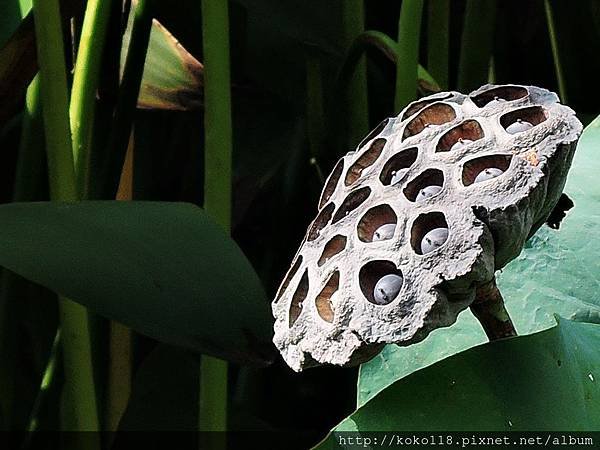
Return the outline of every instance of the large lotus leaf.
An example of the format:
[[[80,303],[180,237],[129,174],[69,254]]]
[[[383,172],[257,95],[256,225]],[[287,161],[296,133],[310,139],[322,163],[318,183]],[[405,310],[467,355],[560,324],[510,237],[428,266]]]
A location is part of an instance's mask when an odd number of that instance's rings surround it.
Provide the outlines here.
[[[597,178],[600,171],[600,158],[597,151],[600,146],[600,116],[586,128],[580,140],[564,191],[574,200],[575,207],[569,212],[558,231],[543,227],[529,240],[520,256],[497,275],[498,283],[506,302],[507,307],[519,334],[528,334],[548,328],[554,324],[553,314],[600,323],[600,183]],[[457,323],[448,328],[437,330],[421,343],[408,347],[387,346],[381,354],[371,361],[361,366],[358,393],[358,404],[362,405],[378,392],[395,381],[437,361],[486,341],[483,330],[468,310],[459,316]]]
[[[14,203],[0,206],[0,264],[12,271],[72,299],[107,317],[121,322],[156,339],[236,362],[261,364],[267,362],[271,353],[271,316],[262,286],[251,265],[239,248],[203,210],[190,204],[176,203],[106,201],[71,203]]]
[[[584,431],[600,429],[600,384],[597,379],[600,374],[600,325],[561,319],[556,327],[535,334],[488,343],[455,355],[397,381],[375,397],[342,422],[319,448],[336,448],[335,431],[504,431],[561,430]]]

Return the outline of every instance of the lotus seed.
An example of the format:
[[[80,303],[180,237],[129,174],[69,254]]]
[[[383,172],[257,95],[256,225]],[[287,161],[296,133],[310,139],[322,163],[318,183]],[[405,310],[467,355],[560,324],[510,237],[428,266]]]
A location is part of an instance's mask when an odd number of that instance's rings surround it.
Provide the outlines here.
[[[435,195],[441,191],[443,187],[435,185],[430,185],[432,186],[427,186],[421,189],[418,193],[415,199],[416,202],[419,202],[431,197]]]
[[[428,253],[434,250],[443,245],[446,241],[448,237],[448,228],[439,228],[433,229],[427,233],[426,233],[421,242],[421,250],[422,254]]]
[[[398,274],[389,274],[384,276],[376,283],[373,294],[374,302],[379,305],[386,305],[393,301],[398,295],[403,284],[403,277]]]
[[[389,223],[381,226],[375,231],[372,240],[373,242],[385,240],[392,238],[395,230],[395,223]]]
[[[489,102],[488,102],[486,106],[494,106],[498,104],[506,101],[506,100],[497,96],[496,96]]]
[[[467,145],[473,142],[473,140],[459,138],[457,142],[453,144],[451,148],[450,147],[450,151],[457,151],[462,149],[463,148]]]
[[[518,120],[507,127],[506,126],[506,131],[510,134],[514,134],[529,130],[529,129],[533,128],[533,124],[530,123],[530,122],[519,119],[516,119]]]
[[[476,177],[473,183],[477,183],[489,180],[495,178],[504,173],[504,171],[500,169],[491,167],[492,168],[487,168],[480,172]]]
[[[408,169],[404,168],[406,169],[400,169],[396,171],[392,171],[392,177],[389,184],[393,185],[397,183],[402,180],[408,171]]]

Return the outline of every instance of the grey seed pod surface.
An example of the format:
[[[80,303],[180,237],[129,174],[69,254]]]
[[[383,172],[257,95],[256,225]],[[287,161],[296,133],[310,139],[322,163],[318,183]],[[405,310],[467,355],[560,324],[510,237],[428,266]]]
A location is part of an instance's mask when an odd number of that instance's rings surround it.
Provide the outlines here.
[[[272,303],[275,325],[274,342],[289,366],[296,371],[319,364],[354,365],[374,357],[388,342],[406,346],[424,339],[432,330],[455,323],[458,314],[472,304],[477,287],[491,281],[496,271],[520,254],[526,240],[543,224],[560,197],[582,127],[573,110],[561,104],[556,94],[534,86],[486,85],[466,96],[457,92],[440,92],[409,104],[397,117],[385,120],[354,150],[337,162],[323,189],[318,211]],[[433,196],[421,194],[430,187],[441,187]]]

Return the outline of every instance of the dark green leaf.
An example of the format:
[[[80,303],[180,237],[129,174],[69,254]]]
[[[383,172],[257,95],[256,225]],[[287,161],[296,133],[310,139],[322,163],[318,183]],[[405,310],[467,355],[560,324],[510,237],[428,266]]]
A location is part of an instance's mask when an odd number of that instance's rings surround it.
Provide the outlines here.
[[[118,202],[107,201],[72,203],[17,203],[0,206],[0,265],[74,300],[107,317],[121,322],[151,337],[236,362],[265,363],[269,359],[261,346],[271,338],[271,317],[262,287],[250,264],[236,245],[200,208],[184,203]]]
[[[335,431],[468,431],[595,430],[600,427],[600,384],[597,379],[600,374],[600,356],[596,350],[600,344],[600,326],[596,324],[572,322],[562,318],[556,327],[536,334],[489,343],[446,359],[396,382],[338,425],[326,444],[331,445]]]
[[[158,344],[145,358],[138,369],[133,380],[131,396],[124,414],[119,425],[119,431],[196,431],[198,420],[198,380],[200,368],[199,359],[195,358],[183,349],[174,347],[164,344]]]

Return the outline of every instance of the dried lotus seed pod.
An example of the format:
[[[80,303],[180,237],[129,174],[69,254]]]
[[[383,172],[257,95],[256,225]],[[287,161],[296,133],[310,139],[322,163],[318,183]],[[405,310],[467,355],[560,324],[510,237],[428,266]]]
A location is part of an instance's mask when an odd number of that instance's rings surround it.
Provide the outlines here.
[[[319,364],[353,365],[371,359],[389,342],[404,346],[423,340],[433,329],[452,325],[461,311],[470,307],[488,333],[489,323],[482,322],[489,312],[481,301],[481,296],[503,301],[494,284],[494,274],[520,253],[525,242],[545,221],[560,197],[582,127],[571,109],[559,103],[558,96],[542,88],[512,85],[487,85],[468,95],[456,92],[438,93],[409,104],[397,117],[385,120],[354,150],[338,161],[323,189],[318,212],[271,306],[276,320],[274,341],[288,365],[296,371]],[[506,321],[503,336],[510,335],[512,324]]]

